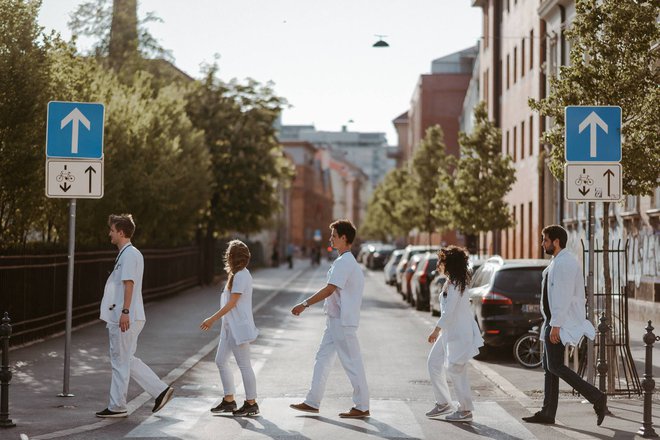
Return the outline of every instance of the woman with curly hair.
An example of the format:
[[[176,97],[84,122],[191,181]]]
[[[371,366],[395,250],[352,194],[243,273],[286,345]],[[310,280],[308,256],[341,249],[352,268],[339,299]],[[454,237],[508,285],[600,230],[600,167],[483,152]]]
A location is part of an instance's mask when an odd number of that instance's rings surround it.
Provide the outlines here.
[[[234,416],[251,416],[259,414],[259,408],[256,402],[256,378],[250,360],[250,343],[256,339],[258,331],[254,323],[252,308],[252,277],[247,268],[251,256],[248,247],[239,240],[232,240],[229,244],[224,257],[228,279],[221,296],[221,308],[201,323],[200,328],[205,331],[210,329],[214,322],[222,318],[220,339],[215,361],[218,368],[224,391],[224,396],[220,404],[211,409],[212,413],[232,412]],[[242,407],[238,409],[234,399],[235,389],[233,375],[228,366],[229,357],[232,352],[241,372],[243,382],[246,394],[246,399]]]
[[[428,358],[428,367],[436,404],[433,409],[426,413],[427,417],[434,418],[452,411],[452,403],[447,382],[447,372],[452,380],[459,404],[458,408],[444,419],[453,422],[472,422],[473,403],[467,372],[467,362],[479,353],[479,347],[483,346],[483,339],[470,307],[467,287],[471,279],[468,252],[464,248],[449,246],[438,251],[438,270],[443,270],[448,280],[443,287],[440,297],[441,316],[432,332],[428,337],[429,343],[434,343]]]

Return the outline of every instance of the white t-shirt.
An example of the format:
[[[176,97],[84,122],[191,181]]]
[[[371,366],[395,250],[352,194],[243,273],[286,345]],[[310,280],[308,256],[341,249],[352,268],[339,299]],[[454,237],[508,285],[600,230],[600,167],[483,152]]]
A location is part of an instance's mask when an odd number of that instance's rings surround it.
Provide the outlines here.
[[[364,286],[364,276],[361,268],[350,251],[347,251],[340,255],[333,263],[328,273],[327,280],[327,284],[331,284],[337,287],[336,291],[326,299],[324,305],[324,311],[329,317],[340,318],[343,326],[353,326],[357,327],[359,325],[360,311]]]
[[[109,323],[118,324],[124,302],[124,281],[132,280],[134,284],[129,314],[130,322],[146,320],[143,303],[142,292],[142,286],[144,267],[144,260],[142,255],[138,249],[130,243],[127,243],[119,252],[113,269],[106,282],[103,298],[101,302],[100,315],[100,319]]]
[[[229,327],[230,333],[237,345],[254,341],[258,335],[258,330],[255,325],[252,310],[252,278],[250,272],[245,268],[235,274],[233,279],[231,292],[229,292],[225,286],[221,296],[221,307],[224,307],[229,301],[231,294],[237,293],[241,295],[234,308],[227,313],[223,318],[221,337],[225,336],[225,326]]]

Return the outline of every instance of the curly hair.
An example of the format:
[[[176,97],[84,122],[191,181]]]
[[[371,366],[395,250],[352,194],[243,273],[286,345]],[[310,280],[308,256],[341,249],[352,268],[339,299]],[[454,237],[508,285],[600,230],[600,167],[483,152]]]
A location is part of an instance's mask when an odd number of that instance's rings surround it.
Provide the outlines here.
[[[233,240],[229,242],[226,252],[224,255],[224,260],[225,264],[224,269],[228,274],[227,289],[231,291],[235,274],[245,268],[249,263],[251,255],[249,250],[246,244],[239,240]]]
[[[469,252],[464,248],[452,245],[441,249],[438,253],[438,266],[444,266],[444,271],[450,281],[457,286],[462,294],[471,280],[471,272],[469,269]]]

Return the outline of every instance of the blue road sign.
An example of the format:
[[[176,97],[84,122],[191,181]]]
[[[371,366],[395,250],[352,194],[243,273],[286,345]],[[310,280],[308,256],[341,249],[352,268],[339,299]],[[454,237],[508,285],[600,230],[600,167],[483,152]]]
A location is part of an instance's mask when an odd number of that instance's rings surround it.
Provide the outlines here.
[[[621,141],[621,107],[615,106],[566,106],[565,111],[565,159],[569,162],[619,162],[622,156]]]
[[[52,100],[48,105],[46,145],[46,157],[93,159],[101,159],[103,155],[104,104],[98,103],[58,102]]]

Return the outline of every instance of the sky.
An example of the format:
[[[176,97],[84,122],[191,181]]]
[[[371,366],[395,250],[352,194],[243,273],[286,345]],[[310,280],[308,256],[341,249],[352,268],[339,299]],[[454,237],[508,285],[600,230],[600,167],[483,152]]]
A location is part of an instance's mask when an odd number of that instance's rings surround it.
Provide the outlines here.
[[[140,0],[138,13],[141,18],[152,11],[164,22],[150,24],[150,31],[163,47],[171,51],[176,66],[194,77],[200,77],[200,65],[211,62],[219,54],[219,75],[223,80],[251,78],[263,83],[272,81],[275,92],[290,103],[281,116],[283,124],[313,124],[318,130],[339,131],[344,125],[350,131],[385,132],[390,145],[396,145],[397,138],[391,121],[409,108],[410,99],[420,74],[429,73],[432,60],[475,45],[481,35],[481,9],[472,6],[470,0],[188,0]],[[72,36],[66,22],[82,0],[43,0],[38,22],[48,30],[55,29],[67,40]],[[372,48],[377,39],[380,34],[391,45],[387,48]],[[90,49],[91,41],[82,39],[77,47],[82,50]]]

